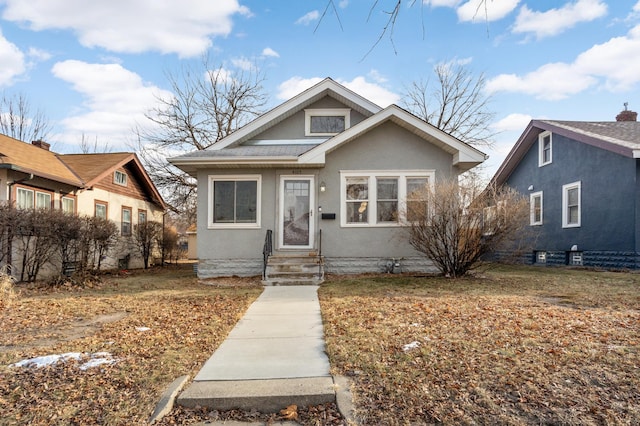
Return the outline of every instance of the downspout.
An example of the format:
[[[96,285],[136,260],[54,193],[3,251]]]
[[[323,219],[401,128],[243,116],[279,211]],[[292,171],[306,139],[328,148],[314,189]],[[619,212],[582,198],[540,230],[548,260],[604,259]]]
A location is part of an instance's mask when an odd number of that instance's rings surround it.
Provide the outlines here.
[[[7,230],[7,251],[6,256],[7,260],[6,265],[8,265],[9,271],[9,275],[12,275],[12,249],[13,231],[13,227]],[[12,208],[12,187],[16,184],[31,180],[34,178],[34,174],[30,173],[27,177],[7,183],[9,193],[8,194],[8,202],[9,208]]]

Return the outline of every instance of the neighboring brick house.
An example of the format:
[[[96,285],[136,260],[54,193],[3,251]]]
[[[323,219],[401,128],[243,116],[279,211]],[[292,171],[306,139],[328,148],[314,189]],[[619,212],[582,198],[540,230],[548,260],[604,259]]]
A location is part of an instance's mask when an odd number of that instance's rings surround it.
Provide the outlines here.
[[[48,142],[37,141],[30,144],[0,134],[0,202],[11,202],[18,208],[54,208],[81,215],[98,216],[112,220],[118,225],[121,235],[118,248],[112,251],[112,255],[103,262],[104,268],[117,268],[123,259],[132,259],[127,267],[142,267],[141,260],[127,242],[136,224],[148,220],[162,221],[166,205],[135,153],[73,154],[58,154],[50,151]]]
[[[531,263],[550,265],[578,265],[607,268],[640,268],[640,126],[636,113],[625,108],[614,121],[602,122],[539,120],[531,121],[493,178],[494,183],[511,187],[530,198],[530,225],[537,233],[533,251],[526,260]]]

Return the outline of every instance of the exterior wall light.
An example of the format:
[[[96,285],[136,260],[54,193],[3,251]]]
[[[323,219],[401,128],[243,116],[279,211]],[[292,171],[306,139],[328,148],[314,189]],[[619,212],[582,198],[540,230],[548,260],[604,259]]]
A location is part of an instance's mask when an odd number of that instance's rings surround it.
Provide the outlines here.
[[[326,190],[326,185],[324,181],[323,180],[320,184],[319,188],[320,192],[325,192]]]

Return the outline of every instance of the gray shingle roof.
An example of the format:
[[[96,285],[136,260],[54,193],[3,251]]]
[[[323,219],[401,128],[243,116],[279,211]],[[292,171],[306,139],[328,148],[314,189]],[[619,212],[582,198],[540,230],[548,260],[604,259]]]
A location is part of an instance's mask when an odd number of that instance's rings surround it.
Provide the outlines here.
[[[640,149],[640,122],[633,121],[611,122],[566,121],[544,120],[539,121],[546,123],[588,136],[599,139],[631,149]]]
[[[231,148],[226,148],[218,150],[204,150],[192,152],[181,156],[181,158],[208,158],[231,157],[296,157],[312,149],[318,145],[308,145],[279,145],[257,146],[242,146]]]

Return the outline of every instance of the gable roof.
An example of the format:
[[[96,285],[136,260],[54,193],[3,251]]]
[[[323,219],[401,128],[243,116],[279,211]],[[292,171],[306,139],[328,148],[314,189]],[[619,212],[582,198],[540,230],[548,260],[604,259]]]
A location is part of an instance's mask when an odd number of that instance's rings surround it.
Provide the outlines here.
[[[446,151],[454,157],[453,164],[463,170],[467,170],[484,161],[487,157],[484,153],[437,128],[396,105],[392,105],[383,109],[328,78],[277,107],[205,150],[188,153],[167,160],[193,176],[199,166],[216,165],[230,167],[239,167],[243,166],[266,167],[273,165],[303,167],[316,167],[324,165],[326,154],[366,133],[385,122],[391,121]],[[270,141],[269,145],[239,145],[255,136],[325,96],[331,96],[362,113],[365,119],[333,137],[312,140]]]
[[[59,154],[18,140],[5,135],[0,134],[0,168],[7,168],[51,180],[71,185],[81,189],[91,188],[94,184],[124,165],[131,164],[140,180],[143,187],[150,195],[153,201],[166,210],[166,205],[162,197],[146,172],[135,153]]]
[[[491,181],[502,186],[532,146],[537,142],[539,133],[546,131],[561,135],[576,141],[610,151],[629,158],[640,158],[640,122],[632,121],[608,122],[572,121],[540,120],[532,120],[519,138],[494,176]]]
[[[239,144],[245,141],[300,111],[326,96],[332,97],[367,117],[381,110],[379,106],[341,85],[330,78],[325,79],[262,115],[218,142],[206,150],[216,150]]]
[[[105,177],[110,176],[118,169],[130,164],[136,173],[137,176],[144,189],[148,192],[154,202],[166,210],[166,205],[162,197],[139,160],[135,153],[121,152],[119,153],[70,154],[65,154],[59,155],[60,159],[70,167],[82,179],[84,188],[90,188]]]
[[[57,154],[48,150],[18,140],[2,134],[0,134],[0,168],[7,168],[51,180],[56,181],[78,187],[83,185],[82,180],[65,164],[59,159]]]

